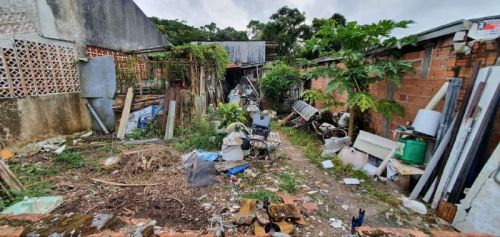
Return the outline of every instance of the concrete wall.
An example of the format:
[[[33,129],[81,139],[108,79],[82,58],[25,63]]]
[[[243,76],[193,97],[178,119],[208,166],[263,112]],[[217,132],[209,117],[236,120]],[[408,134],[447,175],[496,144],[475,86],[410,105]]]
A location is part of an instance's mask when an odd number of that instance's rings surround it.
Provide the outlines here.
[[[79,93],[73,93],[69,94],[61,94],[36,97],[28,97],[20,99],[6,99],[0,100],[0,139],[0,143],[3,147],[11,145],[19,145],[33,141],[39,140],[62,134],[71,134],[76,132],[90,129],[90,118],[87,110],[84,104],[85,100],[80,97]]]
[[[154,25],[132,0],[35,0],[39,14],[40,22],[40,29],[41,33],[44,37],[64,40],[75,42],[79,45],[90,45],[105,48],[124,51],[143,49],[161,46],[165,46],[167,43],[166,39],[161,35]]]
[[[39,26],[38,25],[38,17],[36,7],[34,0],[0,0],[0,47],[11,48],[15,36],[16,39],[39,38],[38,33]]]

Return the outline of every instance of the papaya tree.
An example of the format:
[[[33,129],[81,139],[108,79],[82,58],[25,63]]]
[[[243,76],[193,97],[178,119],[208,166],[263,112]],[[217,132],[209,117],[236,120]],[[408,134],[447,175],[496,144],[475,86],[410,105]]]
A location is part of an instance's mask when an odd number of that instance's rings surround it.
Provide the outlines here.
[[[331,20],[322,26],[314,36],[306,42],[306,47],[319,52],[320,56],[329,56],[339,60],[335,65],[316,67],[305,74],[310,79],[325,77],[330,79],[324,92],[330,96],[334,90],[338,94],[347,92],[348,98],[347,103],[351,115],[349,122],[349,136],[353,135],[355,112],[362,113],[369,110],[381,113],[387,117],[397,115],[401,116],[405,113],[403,107],[394,100],[378,100],[370,93],[369,86],[381,80],[387,80],[399,85],[405,72],[413,70],[411,63],[398,59],[396,55],[387,55],[376,57],[370,57],[370,51],[374,52],[378,49],[396,49],[408,44],[414,44],[416,37],[410,36],[399,39],[391,35],[393,30],[399,28],[406,28],[413,21],[402,21],[382,20],[376,23],[361,25],[354,21],[348,23],[343,26],[338,26],[335,21]]]

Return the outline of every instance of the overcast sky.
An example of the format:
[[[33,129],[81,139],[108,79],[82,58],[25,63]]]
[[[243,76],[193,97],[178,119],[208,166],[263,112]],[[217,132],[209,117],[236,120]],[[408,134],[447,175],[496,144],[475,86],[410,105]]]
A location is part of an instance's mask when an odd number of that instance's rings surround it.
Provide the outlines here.
[[[306,14],[308,24],[315,17],[328,17],[335,13],[343,14],[349,21],[357,21],[361,23],[368,23],[375,22],[381,19],[390,19],[397,20],[410,19],[417,22],[408,29],[402,32],[396,32],[396,36],[416,33],[460,19],[474,18],[493,15],[500,15],[500,0],[134,0],[139,7],[149,16],[155,16],[160,18],[185,20],[188,24],[200,26],[214,22],[220,27],[231,26],[239,30],[245,30],[249,21],[253,19],[263,21],[267,21],[270,15],[282,6],[287,5],[298,9]]]

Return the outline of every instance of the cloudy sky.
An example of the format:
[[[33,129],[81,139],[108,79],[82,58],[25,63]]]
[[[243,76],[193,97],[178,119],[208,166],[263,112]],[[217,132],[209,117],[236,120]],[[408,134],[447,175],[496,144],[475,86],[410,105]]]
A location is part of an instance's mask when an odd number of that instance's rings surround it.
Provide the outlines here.
[[[308,24],[315,17],[329,17],[335,12],[343,14],[350,21],[355,20],[361,23],[369,23],[384,19],[392,19],[397,20],[410,19],[416,22],[412,27],[402,32],[395,32],[399,35],[415,33],[456,20],[494,15],[500,15],[500,0],[134,0],[139,7],[149,16],[155,16],[160,18],[185,20],[192,25],[199,26],[214,22],[220,27],[231,26],[239,30],[245,30],[248,22],[253,19],[267,21],[270,15],[282,6],[287,5],[305,12]]]

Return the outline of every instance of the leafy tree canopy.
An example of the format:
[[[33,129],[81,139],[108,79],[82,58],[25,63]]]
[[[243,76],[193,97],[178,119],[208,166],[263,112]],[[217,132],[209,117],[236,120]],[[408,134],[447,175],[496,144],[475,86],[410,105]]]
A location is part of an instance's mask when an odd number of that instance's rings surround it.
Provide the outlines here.
[[[296,8],[289,8],[288,6],[284,6],[275,13],[270,16],[269,21],[265,23],[255,20],[250,21],[247,27],[253,39],[260,40],[273,41],[278,44],[278,55],[282,57],[287,61],[287,57],[292,57],[299,51],[298,48],[297,42],[309,39],[312,35],[310,26],[304,23],[306,18],[305,13],[301,12]]]
[[[393,30],[399,28],[406,28],[413,21],[402,21],[382,20],[376,23],[361,25],[354,21],[341,26],[332,18],[323,24],[314,36],[306,42],[307,47],[320,55],[330,56],[339,60],[340,64],[329,67],[319,67],[307,73],[307,77],[316,78],[323,76],[333,79],[327,85],[326,92],[331,93],[334,89],[337,93],[348,92],[348,104],[353,114],[357,109],[363,112],[369,109],[382,113],[387,117],[402,114],[402,107],[394,101],[379,101],[369,92],[369,85],[382,80],[388,80],[398,84],[406,71],[413,70],[411,63],[390,57],[374,58],[367,57],[367,51],[379,48],[401,47],[415,42],[416,36],[410,36],[400,39],[390,35]],[[352,126],[350,126],[349,134],[352,135]],[[349,123],[352,125],[353,120]],[[355,118],[351,115],[351,119]]]
[[[186,44],[195,41],[220,41],[243,40],[249,40],[245,31],[238,31],[232,27],[218,28],[215,23],[211,23],[207,25],[198,28],[193,26],[188,25],[185,21],[181,21],[177,19],[173,20],[164,19],[160,19],[156,17],[150,17],[150,19],[157,27],[161,33],[165,34],[167,38],[174,46]]]

